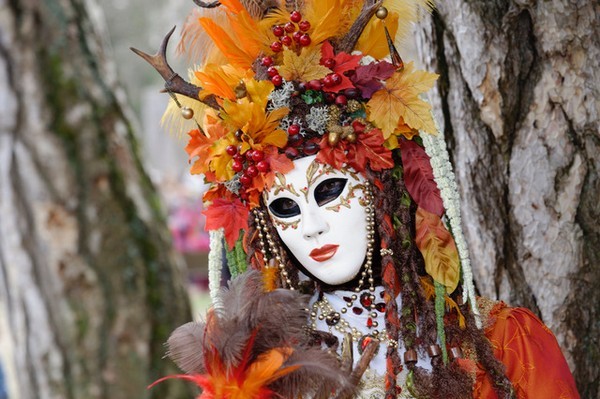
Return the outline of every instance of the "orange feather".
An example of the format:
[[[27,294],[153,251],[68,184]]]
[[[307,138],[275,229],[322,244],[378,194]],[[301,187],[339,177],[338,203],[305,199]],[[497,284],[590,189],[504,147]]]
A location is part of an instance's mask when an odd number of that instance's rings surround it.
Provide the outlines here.
[[[270,292],[277,288],[276,286],[276,282],[278,273],[278,268],[276,267],[264,267],[261,272],[262,272],[263,280],[266,292]]]
[[[237,45],[235,40],[221,27],[209,18],[200,18],[199,21],[202,26],[218,48],[226,57],[231,64],[237,67],[249,69],[256,58],[257,54],[249,54],[244,48]]]
[[[245,10],[244,6],[242,4],[239,0],[223,0],[219,2],[224,6],[230,11],[235,14],[237,14]]]
[[[229,22],[237,40],[238,46],[243,49],[246,53],[251,54],[256,58],[262,49],[261,42],[261,36],[257,24],[245,10],[234,16],[229,16]]]

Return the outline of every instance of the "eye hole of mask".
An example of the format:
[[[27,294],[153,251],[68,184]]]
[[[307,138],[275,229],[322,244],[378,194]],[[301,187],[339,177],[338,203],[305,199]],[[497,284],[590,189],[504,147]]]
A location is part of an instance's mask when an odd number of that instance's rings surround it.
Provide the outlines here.
[[[296,216],[300,214],[300,209],[298,205],[294,200],[287,198],[278,198],[272,202],[269,206],[270,211],[277,217],[282,218],[288,218]]]
[[[334,200],[339,197],[342,193],[347,183],[347,179],[341,178],[333,178],[322,181],[316,188],[314,192],[314,196],[318,206],[322,206]]]

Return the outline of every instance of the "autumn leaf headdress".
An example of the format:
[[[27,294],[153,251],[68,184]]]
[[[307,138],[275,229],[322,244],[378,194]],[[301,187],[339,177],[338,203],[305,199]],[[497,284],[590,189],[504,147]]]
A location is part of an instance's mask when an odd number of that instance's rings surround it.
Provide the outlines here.
[[[428,0],[222,0],[209,3],[193,0],[199,7],[192,12],[184,27],[180,47],[199,67],[192,69],[189,83],[174,72],[166,62],[165,50],[170,33],[157,55],[150,56],[135,50],[155,67],[166,81],[165,87],[174,99],[165,117],[170,120],[179,113],[193,124],[187,149],[193,174],[202,174],[211,188],[204,194],[206,225],[211,235],[211,260],[219,270],[223,238],[227,244],[227,260],[233,275],[245,269],[243,237],[248,228],[249,211],[260,205],[261,193],[272,186],[277,174],[291,171],[295,158],[316,154],[316,159],[335,168],[350,167],[358,172],[400,168],[409,194],[418,205],[416,242],[423,255],[427,273],[433,278],[423,283],[426,292],[436,297],[436,309],[456,305],[448,298],[463,278],[465,296],[477,315],[468,254],[460,226],[458,197],[443,137],[433,119],[430,105],[422,97],[435,83],[437,75],[416,69],[412,63],[404,64],[395,47],[394,40],[407,33],[411,23],[432,6]],[[218,269],[211,283],[218,287]]]

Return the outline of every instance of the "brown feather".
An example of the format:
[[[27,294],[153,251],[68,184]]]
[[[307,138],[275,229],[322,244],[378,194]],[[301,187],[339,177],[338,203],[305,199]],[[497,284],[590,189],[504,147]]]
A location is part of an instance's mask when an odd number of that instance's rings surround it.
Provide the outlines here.
[[[191,322],[177,328],[171,335],[167,342],[167,356],[171,358],[181,370],[189,374],[205,372],[203,360],[203,351],[202,345],[205,327],[204,323]]]
[[[267,14],[270,9],[279,7],[276,0],[239,0],[251,16],[255,19],[261,19]]]
[[[294,352],[287,361],[284,366],[300,366],[297,370],[282,378],[269,386],[283,398],[297,398],[299,393],[302,393],[302,397],[312,397],[319,392],[331,392],[342,390],[351,389],[348,377],[348,375],[343,373],[339,366],[337,358],[329,353],[319,348],[304,348]]]
[[[302,10],[304,6],[304,0],[285,0],[286,9],[291,12],[291,11],[298,10]]]

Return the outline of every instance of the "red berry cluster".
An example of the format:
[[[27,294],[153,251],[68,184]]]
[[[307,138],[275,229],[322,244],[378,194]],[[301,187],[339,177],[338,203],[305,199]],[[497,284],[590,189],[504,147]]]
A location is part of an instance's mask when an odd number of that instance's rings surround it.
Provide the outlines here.
[[[295,46],[298,47],[305,47],[311,45],[311,40],[310,36],[307,32],[311,29],[311,24],[307,20],[302,20],[302,14],[297,10],[290,13],[290,21],[283,25],[276,25],[272,27],[272,32],[279,39],[270,45],[271,50],[275,53],[283,52],[284,46],[290,48]],[[277,86],[281,85],[282,79],[275,68],[273,66],[274,72],[268,72],[272,82]],[[271,57],[264,57],[261,61],[261,65],[271,68],[273,64],[273,61]]]
[[[272,83],[276,86],[281,86],[282,82],[283,84],[283,79],[280,75],[278,69],[273,65],[274,61],[273,61],[272,57],[266,56],[261,59],[261,64],[266,67],[267,67],[267,73],[270,78]]]
[[[227,154],[233,157],[232,169],[236,173],[242,173],[240,177],[240,182],[245,189],[252,184],[252,179],[260,173],[266,173],[270,171],[270,166],[267,160],[264,159],[265,155],[263,151],[259,150],[249,150],[244,153],[240,153],[240,147],[233,145],[228,145],[226,149]],[[241,189],[240,195],[243,199],[244,197],[243,193]]]

